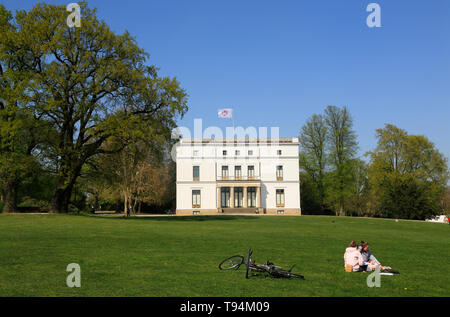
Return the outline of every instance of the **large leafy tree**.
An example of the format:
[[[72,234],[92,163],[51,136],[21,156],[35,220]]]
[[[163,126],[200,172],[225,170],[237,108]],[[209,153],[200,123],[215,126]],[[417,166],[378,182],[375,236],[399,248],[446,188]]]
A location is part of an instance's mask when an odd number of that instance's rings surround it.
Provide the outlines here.
[[[18,13],[15,18],[17,56],[25,47],[31,56],[34,67],[29,75],[31,84],[27,88],[27,95],[34,114],[50,123],[55,132],[54,137],[49,140],[58,179],[51,203],[51,212],[67,212],[70,198],[75,183],[84,165],[98,155],[119,151],[127,146],[127,141],[143,136],[167,134],[169,130],[175,126],[175,119],[187,110],[185,93],[175,78],[159,77],[156,67],[147,65],[148,54],[138,46],[134,38],[126,32],[120,36],[111,31],[106,23],[97,19],[96,12],[81,2],[82,18],[80,28],[71,28],[66,24],[67,12],[64,6],[38,4],[31,11]],[[119,138],[125,141],[113,149],[104,149],[103,144],[111,138]]]
[[[1,187],[4,197],[4,212],[16,212],[18,199],[18,190],[20,182],[28,175],[38,168],[36,157],[48,135],[50,126],[30,107],[30,99],[27,88],[33,85],[32,74],[36,67],[36,56],[29,47],[21,43],[17,26],[10,12],[0,5],[0,173]],[[19,11],[17,17],[23,16],[25,12]]]
[[[370,203],[371,205],[370,187],[368,173],[368,164],[360,159],[356,159],[351,161],[350,168],[350,174],[352,179],[350,183],[350,194],[347,198],[346,203],[346,211],[349,211],[351,214],[361,216],[370,214]]]
[[[332,172],[329,179],[330,188],[328,194],[329,203],[335,206],[338,215],[344,215],[345,201],[351,195],[353,182],[352,170],[357,150],[357,144],[356,135],[353,129],[353,121],[351,116],[346,107],[340,108],[333,106],[328,106],[325,110],[325,121],[328,129],[327,140],[330,164],[332,168]]]
[[[446,159],[425,136],[417,135],[410,135],[404,130],[387,123],[384,128],[376,130],[378,143],[374,151],[368,153],[371,159],[370,180],[374,196],[378,198],[376,206],[379,216],[415,219],[423,219],[442,212],[441,203],[447,188],[447,182],[449,178],[449,173]]]
[[[310,188],[310,193],[317,191],[317,196],[319,204],[319,208],[323,211],[325,202],[325,178],[326,158],[327,127],[323,116],[314,114],[301,128],[299,139],[301,148],[300,155],[300,168],[309,175],[308,179],[312,181]],[[305,179],[304,187],[307,187],[307,183]]]

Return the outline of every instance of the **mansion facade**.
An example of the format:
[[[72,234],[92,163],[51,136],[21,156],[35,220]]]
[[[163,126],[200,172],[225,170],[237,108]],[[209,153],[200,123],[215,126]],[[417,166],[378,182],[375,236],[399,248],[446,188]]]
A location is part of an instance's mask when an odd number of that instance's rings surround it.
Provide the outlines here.
[[[223,140],[209,139],[205,140],[187,139],[181,139],[176,148],[177,179],[176,184],[176,215],[242,213],[301,215],[300,202],[300,194],[298,138],[281,138],[276,140],[268,139],[229,139]]]

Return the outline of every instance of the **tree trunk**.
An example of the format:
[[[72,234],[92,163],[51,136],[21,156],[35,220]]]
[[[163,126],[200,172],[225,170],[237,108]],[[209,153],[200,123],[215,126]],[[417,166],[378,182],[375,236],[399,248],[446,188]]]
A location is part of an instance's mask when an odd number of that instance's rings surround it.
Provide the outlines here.
[[[6,213],[16,212],[17,210],[17,199],[18,183],[19,182],[15,181],[4,180],[3,182],[3,186],[4,202],[3,212]]]
[[[341,203],[340,208],[339,215],[342,216],[346,215],[345,214],[343,205]]]
[[[69,205],[73,189],[77,179],[81,172],[82,162],[78,162],[78,165],[63,164],[67,167],[60,169],[63,171],[62,175],[58,178],[58,183],[50,203],[50,213],[68,213],[69,209]]]
[[[70,200],[71,192],[71,186],[68,186],[64,188],[57,188],[55,191],[50,204],[50,213],[68,213],[68,209]]]
[[[128,197],[125,191],[124,194],[124,215],[127,216],[128,201]]]
[[[69,209],[69,205],[72,192],[76,180],[76,176],[69,180],[67,178],[61,177],[58,182],[58,184],[50,203],[50,213],[68,213]]]
[[[97,211],[99,207],[99,195],[100,194],[96,193],[94,195],[94,201],[93,212],[94,214],[96,210]]]

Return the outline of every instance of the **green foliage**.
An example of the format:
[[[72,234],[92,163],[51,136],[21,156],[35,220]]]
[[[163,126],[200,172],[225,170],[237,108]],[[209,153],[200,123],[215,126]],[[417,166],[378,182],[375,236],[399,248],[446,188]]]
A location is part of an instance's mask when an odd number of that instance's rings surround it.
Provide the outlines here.
[[[84,167],[97,156],[118,152],[137,140],[165,140],[170,137],[170,130],[176,126],[176,120],[184,115],[187,110],[187,95],[175,78],[160,77],[156,66],[147,65],[149,54],[139,47],[135,39],[127,32],[119,35],[112,32],[106,23],[98,19],[94,11],[83,0],[80,4],[83,15],[83,21],[80,28],[71,28],[66,25],[67,12],[65,6],[38,4],[29,11],[18,11],[14,17],[1,5],[0,10],[0,62],[3,66],[0,96],[4,101],[1,108],[4,113],[0,133],[1,141],[9,152],[20,153],[17,148],[29,149],[31,144],[24,141],[31,139],[34,146],[41,146],[40,153],[55,171],[58,177],[51,202],[51,212],[67,212],[74,187]],[[30,130],[26,124],[33,121],[27,118],[36,119],[49,131],[42,133],[32,133],[30,138],[18,133]],[[29,161],[22,162],[20,157],[14,157],[14,163],[6,166],[15,167],[10,173],[27,172]],[[103,145],[113,138],[121,140],[115,148],[106,150]],[[45,140],[35,139],[35,135],[43,136]],[[27,152],[26,160],[31,155]]]
[[[449,173],[446,159],[424,135],[410,135],[405,131],[389,124],[376,131],[378,143],[374,151],[366,154],[370,156],[370,164],[356,158],[357,145],[356,136],[352,128],[352,119],[347,109],[328,106],[324,115],[313,115],[301,129],[300,138],[301,149],[300,154],[301,182],[301,200],[302,210],[307,213],[323,212],[328,208],[340,215],[390,217],[410,219],[425,219],[445,212],[449,207],[450,195],[447,188]]]
[[[301,169],[305,171],[306,175],[310,176],[304,184],[310,192],[310,194],[317,192],[317,198],[320,211],[324,209],[325,201],[325,170],[327,157],[326,152],[327,128],[326,123],[322,115],[313,115],[304,125],[301,130],[299,138],[302,150],[299,157]],[[311,183],[312,187],[307,185]]]
[[[346,107],[340,108],[333,106],[328,106],[325,110],[323,115],[313,115],[301,129],[299,138],[301,147],[300,156],[300,167],[308,176],[302,184],[311,196],[307,198],[302,197],[305,193],[302,189],[301,197],[303,203],[302,208],[309,210],[316,208],[323,212],[327,208],[334,210],[336,214],[344,215],[348,208],[344,205],[362,188],[357,188],[356,164],[360,164],[355,159],[357,147],[356,136],[352,128],[353,123]]]
[[[436,149],[433,143],[423,136],[408,135],[407,132],[387,123],[385,128],[377,130],[378,143],[376,149],[368,154],[372,160],[369,172],[373,196],[378,198],[374,206],[376,212],[379,216],[412,219],[425,219],[443,212],[441,205],[447,186],[449,175],[446,158]]]
[[[43,200],[41,200],[27,196],[23,196],[21,201],[18,206],[19,208],[22,207],[28,207],[26,208],[32,207],[36,207],[39,211],[44,212],[48,212],[50,208],[50,206],[49,201]]]

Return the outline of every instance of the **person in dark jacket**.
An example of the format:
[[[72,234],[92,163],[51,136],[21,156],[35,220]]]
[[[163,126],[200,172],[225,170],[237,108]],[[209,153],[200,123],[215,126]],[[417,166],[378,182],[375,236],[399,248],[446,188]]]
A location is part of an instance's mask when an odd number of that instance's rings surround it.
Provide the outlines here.
[[[360,252],[362,256],[363,262],[362,269],[366,271],[371,271],[374,267],[379,265],[381,270],[383,269],[380,262],[376,259],[374,255],[371,253],[369,243],[365,242],[366,241],[361,241],[361,243],[358,249]]]

